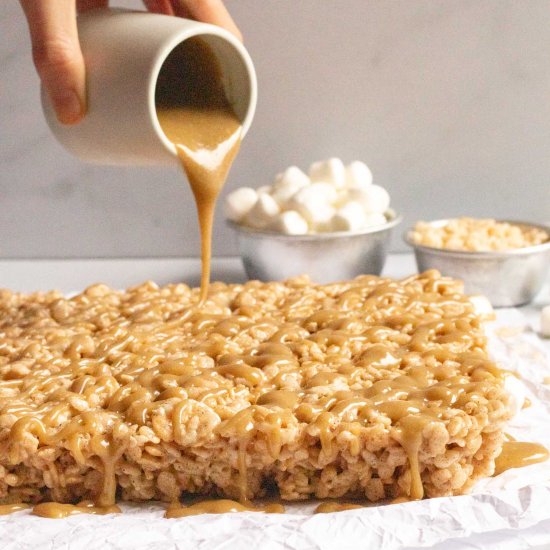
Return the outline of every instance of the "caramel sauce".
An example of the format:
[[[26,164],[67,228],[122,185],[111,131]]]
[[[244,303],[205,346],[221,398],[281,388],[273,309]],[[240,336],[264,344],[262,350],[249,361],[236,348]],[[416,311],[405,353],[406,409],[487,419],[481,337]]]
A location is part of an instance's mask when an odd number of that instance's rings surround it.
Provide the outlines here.
[[[283,505],[275,503],[260,507],[256,507],[251,505],[245,505],[233,500],[225,499],[215,499],[211,500],[207,500],[187,506],[183,506],[178,503],[170,506],[165,513],[165,517],[171,519],[203,514],[219,514],[243,512],[285,513],[285,509]]]
[[[526,396],[522,405],[522,409],[526,409],[531,407],[532,405],[532,401],[527,397]]]
[[[399,437],[400,442],[407,454],[412,478],[409,491],[409,495],[412,500],[418,500],[423,498],[424,492],[419,462],[419,456],[420,448],[423,442],[423,429],[431,422],[435,419],[429,414],[418,415],[412,414],[406,414],[406,416],[400,418]]]
[[[509,469],[515,468],[519,468],[546,461],[549,457],[549,452],[542,444],[509,440],[504,442],[501,453],[497,458],[495,462],[495,470],[494,475],[498,475]]]
[[[31,506],[32,505],[21,503],[15,503],[11,504],[0,504],[0,515],[6,515],[30,508]]]
[[[161,127],[168,139],[174,144],[195,198],[201,235],[201,250],[202,268],[200,300],[203,304],[207,297],[210,274],[212,231],[216,201],[223,186],[240,145],[242,127],[225,94],[222,71],[214,52],[202,38],[189,38],[173,50],[165,62],[160,72],[157,84],[156,97],[157,116]]]
[[[364,506],[357,504],[341,502],[323,502],[317,506],[314,510],[313,514],[324,513],[330,513],[346,511],[356,509],[360,509],[364,507]]]
[[[59,503],[55,502],[46,502],[35,505],[32,510],[32,514],[40,517],[52,519],[62,519],[73,515],[84,514],[107,515],[105,514],[122,513],[119,507],[115,505],[105,506],[96,506],[90,502],[84,501],[76,505]]]

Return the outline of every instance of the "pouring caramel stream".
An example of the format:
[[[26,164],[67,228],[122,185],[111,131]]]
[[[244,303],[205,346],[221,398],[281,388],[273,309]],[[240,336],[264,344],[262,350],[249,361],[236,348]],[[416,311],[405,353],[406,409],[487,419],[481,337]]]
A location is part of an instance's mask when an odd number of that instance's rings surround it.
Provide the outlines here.
[[[162,130],[175,147],[195,198],[201,235],[201,256],[202,266],[200,304],[207,299],[210,275],[212,231],[216,202],[240,146],[242,127],[227,98],[223,84],[221,67],[213,51],[203,39],[191,38],[179,45],[168,57],[159,74],[156,93],[157,116]]]

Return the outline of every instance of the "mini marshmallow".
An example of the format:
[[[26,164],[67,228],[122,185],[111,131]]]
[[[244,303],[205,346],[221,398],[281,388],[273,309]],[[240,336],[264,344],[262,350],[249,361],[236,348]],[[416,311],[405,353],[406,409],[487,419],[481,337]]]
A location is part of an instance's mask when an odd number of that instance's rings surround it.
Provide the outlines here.
[[[366,164],[360,161],[354,161],[347,165],[345,169],[346,185],[349,187],[364,188],[372,185],[373,179],[372,172]]]
[[[247,187],[241,187],[228,194],[225,200],[225,216],[230,220],[237,222],[241,221],[248,213],[257,201],[258,195],[254,189]]]
[[[363,206],[367,214],[372,213],[376,213],[383,214],[388,209],[390,202],[390,198],[388,192],[383,188],[377,185],[371,185],[363,189],[354,187],[350,188],[348,192],[349,199],[360,202]]]
[[[295,166],[291,166],[282,173],[277,176],[271,189],[271,194],[282,207],[297,191],[310,184],[310,178],[301,170]]]
[[[262,193],[258,197],[256,202],[245,217],[244,222],[251,227],[259,229],[266,227],[280,211],[279,205],[277,203],[270,195]]]
[[[304,204],[308,202],[321,202],[327,204],[331,204],[335,202],[338,196],[337,190],[330,184],[323,182],[317,182],[302,188],[293,195],[289,203],[295,203]]]
[[[313,163],[310,165],[309,172],[309,176],[312,182],[324,182],[329,183],[336,187],[343,187],[346,183],[346,170],[342,161],[337,158],[330,158],[330,159]]]
[[[280,233],[292,235],[302,235],[307,233],[309,228],[306,220],[295,210],[288,210],[277,215],[273,221],[269,225],[269,229]]]
[[[362,229],[365,225],[366,216],[362,205],[356,201],[350,201],[339,209],[332,218],[331,223],[333,231],[356,231]]]
[[[480,317],[485,320],[490,320],[495,318],[495,314],[492,306],[489,300],[483,295],[470,295],[469,299],[473,306],[476,313]]]
[[[372,214],[367,214],[365,218],[365,227],[370,227],[387,223],[387,219],[385,215],[384,214],[376,213],[370,213]]]
[[[541,312],[540,323],[540,331],[542,336],[546,337],[550,337],[550,305],[543,307]]]
[[[329,201],[324,200],[323,197],[319,198],[315,198],[315,195],[310,195],[301,192],[308,190],[314,185],[306,187],[300,191],[289,201],[288,206],[292,209],[298,211],[307,221],[311,226],[315,226],[329,222],[334,214],[334,208],[330,205]]]
[[[348,189],[344,188],[340,189],[337,189],[337,194],[336,198],[332,203],[333,206],[337,209],[342,207],[350,201],[348,194]]]

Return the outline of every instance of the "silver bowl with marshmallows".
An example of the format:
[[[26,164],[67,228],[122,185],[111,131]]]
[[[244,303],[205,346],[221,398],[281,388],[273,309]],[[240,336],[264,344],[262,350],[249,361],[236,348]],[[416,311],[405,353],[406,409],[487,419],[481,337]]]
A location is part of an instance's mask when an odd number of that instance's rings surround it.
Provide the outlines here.
[[[463,280],[467,294],[481,294],[487,297],[494,307],[511,307],[526,304],[532,301],[548,278],[550,267],[550,228],[539,224],[517,221],[486,219],[458,218],[437,220],[430,222],[420,222],[405,234],[405,241],[414,248],[418,268],[420,272],[430,269],[436,269],[445,275]]]
[[[298,167],[292,166],[276,176],[272,185],[256,188],[243,187],[235,190],[226,197],[225,212],[229,225],[235,230],[239,249],[248,278],[265,281],[286,279],[304,274],[308,274],[315,283],[327,283],[351,279],[362,274],[380,274],[385,263],[392,230],[401,220],[390,207],[390,197],[385,189],[372,183],[373,177],[367,165],[357,160],[345,166],[340,159],[333,158],[313,163],[306,174]]]

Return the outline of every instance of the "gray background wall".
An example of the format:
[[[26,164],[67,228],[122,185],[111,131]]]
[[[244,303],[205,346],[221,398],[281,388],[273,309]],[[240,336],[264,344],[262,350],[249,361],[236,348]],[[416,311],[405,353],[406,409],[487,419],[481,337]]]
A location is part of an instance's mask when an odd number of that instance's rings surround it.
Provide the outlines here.
[[[389,188],[395,209],[405,214],[405,225],[415,220],[463,214],[549,221],[550,215],[550,0],[331,0],[227,0],[227,4],[245,35],[245,42],[255,61],[261,88],[257,116],[231,175],[227,189],[242,185],[258,186],[269,182],[273,174],[292,163],[306,168],[310,161],[331,156],[365,160],[373,170],[376,182]],[[17,1],[2,2],[0,14],[0,257],[129,256],[197,256],[198,238],[191,194],[177,169],[112,168],[86,165],[67,155],[48,132],[39,107],[37,78],[33,72],[28,35]],[[216,254],[227,255],[235,253],[233,238],[218,216],[214,248]],[[112,2],[127,7],[140,7],[139,1]],[[395,239],[394,250],[403,248],[399,238]]]

